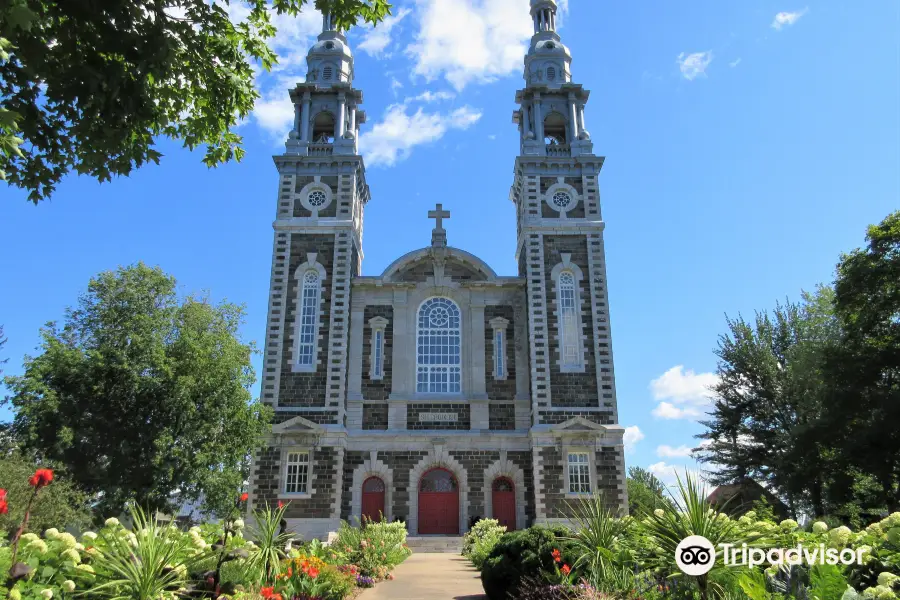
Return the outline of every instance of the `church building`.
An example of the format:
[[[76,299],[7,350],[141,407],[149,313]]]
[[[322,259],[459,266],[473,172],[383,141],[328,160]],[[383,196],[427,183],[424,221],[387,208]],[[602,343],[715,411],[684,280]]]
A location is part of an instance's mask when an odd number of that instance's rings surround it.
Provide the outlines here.
[[[571,54],[556,31],[556,0],[530,0],[534,32],[524,63],[525,87],[516,93],[513,118],[521,137],[509,197],[516,207],[516,248],[518,273],[502,276],[474,254],[452,246],[451,208],[439,204],[427,213],[434,222],[430,245],[401,255],[380,274],[362,275],[364,212],[370,197],[363,158],[358,151],[359,131],[366,122],[362,92],[354,87],[354,60],[346,38],[326,13],[322,32],[309,52],[307,80],[290,91],[296,117],[283,154],[274,157],[279,176],[261,397],[275,412],[271,433],[253,459],[249,507],[290,501],[286,514],[289,529],[307,537],[324,537],[344,520],[355,522],[363,516],[405,521],[410,535],[461,535],[476,518],[497,518],[511,530],[566,519],[569,500],[598,493],[615,509],[627,510],[622,428],[618,422],[599,186],[603,157],[595,155],[584,118],[590,92],[572,81]]]

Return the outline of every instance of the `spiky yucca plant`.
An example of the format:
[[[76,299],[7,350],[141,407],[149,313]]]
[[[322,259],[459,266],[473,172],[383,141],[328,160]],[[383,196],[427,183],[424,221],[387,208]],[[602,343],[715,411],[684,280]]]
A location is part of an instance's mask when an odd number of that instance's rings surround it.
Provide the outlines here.
[[[286,547],[291,538],[291,533],[281,533],[281,523],[288,505],[284,504],[273,509],[266,505],[261,509],[253,510],[253,523],[249,528],[253,540],[258,548],[258,551],[251,555],[247,565],[249,573],[254,573],[259,579],[260,584],[273,583],[277,574],[279,573],[280,563],[287,555]]]
[[[674,496],[675,511],[658,510],[650,514],[639,523],[644,532],[658,547],[658,551],[646,558],[644,566],[666,576],[683,577],[695,581],[702,600],[707,600],[711,595],[716,598],[724,598],[730,589],[734,588],[740,569],[731,566],[725,567],[723,557],[718,553],[714,567],[706,574],[694,577],[684,576],[677,567],[675,559],[677,545],[685,538],[691,536],[703,536],[717,548],[724,543],[731,543],[739,546],[743,543],[754,544],[759,538],[746,536],[732,519],[724,513],[716,510],[708,503],[706,490],[700,481],[689,473],[685,473],[684,478],[677,476],[677,492]]]
[[[595,494],[590,497],[577,499],[569,503],[567,517],[572,525],[572,534],[566,537],[571,549],[578,557],[574,565],[575,569],[585,574],[591,585],[597,588],[604,588],[604,582],[608,580],[612,583],[620,578],[622,569],[632,574],[633,558],[624,541],[634,520],[619,518],[615,511],[609,508],[601,495]]]
[[[194,547],[189,537],[167,524],[161,524],[154,515],[151,519],[140,507],[131,507],[130,512],[133,524],[130,532],[122,528],[101,531],[102,544],[97,544],[98,552],[92,563],[97,582],[85,595],[91,598],[101,597],[111,600],[157,600],[175,597],[176,591],[188,585],[187,575],[195,564],[207,558],[208,553]]]

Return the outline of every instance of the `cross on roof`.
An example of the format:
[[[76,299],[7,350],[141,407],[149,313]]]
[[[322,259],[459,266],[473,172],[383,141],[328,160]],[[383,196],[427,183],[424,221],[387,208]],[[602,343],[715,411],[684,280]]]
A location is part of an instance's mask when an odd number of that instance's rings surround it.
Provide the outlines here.
[[[441,203],[437,203],[435,210],[429,211],[428,214],[428,218],[433,218],[436,222],[435,230],[443,230],[442,223],[443,218],[450,218],[451,215],[449,211],[443,210]]]

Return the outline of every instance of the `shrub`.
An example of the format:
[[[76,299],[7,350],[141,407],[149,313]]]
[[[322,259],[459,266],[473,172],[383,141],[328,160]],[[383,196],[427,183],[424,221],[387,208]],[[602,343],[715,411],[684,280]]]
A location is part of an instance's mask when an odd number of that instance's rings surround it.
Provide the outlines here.
[[[572,563],[572,557],[565,547],[565,539],[570,533],[567,529],[560,527],[546,527],[536,526],[525,530],[507,533],[503,535],[483,564],[481,575],[483,587],[490,600],[507,600],[507,593],[515,591],[524,577],[536,578],[547,572],[553,572],[555,563],[552,552],[558,548],[563,554],[567,563]]]
[[[343,521],[332,547],[342,555],[345,561],[358,567],[361,575],[378,579],[384,579],[392,568],[411,555],[406,543],[407,531],[404,524],[399,522],[389,523],[383,519],[379,522],[368,522],[361,528],[355,528]]]
[[[484,561],[499,541],[502,536],[506,531],[506,527],[499,525],[498,521],[494,519],[487,519],[478,521],[471,530],[464,535],[463,542],[462,554],[468,558],[476,568],[481,569]]]
[[[281,565],[281,572],[277,577],[278,582],[275,587],[283,598],[320,598],[324,600],[341,600],[351,594],[356,583],[356,578],[351,572],[326,563],[322,560],[313,556],[299,555],[297,557],[283,561]]]

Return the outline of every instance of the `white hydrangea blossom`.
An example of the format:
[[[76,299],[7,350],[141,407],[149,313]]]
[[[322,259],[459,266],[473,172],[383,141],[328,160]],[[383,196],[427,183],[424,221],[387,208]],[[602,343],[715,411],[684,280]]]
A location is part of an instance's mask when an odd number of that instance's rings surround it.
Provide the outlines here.
[[[53,596],[53,591],[50,589],[43,589],[40,593],[41,597],[42,597],[47,600],[51,600]]]
[[[663,509],[658,508],[653,511],[656,516],[661,518],[665,514]]]
[[[900,577],[892,573],[888,572],[883,572],[878,575],[877,582],[879,586],[891,587]]]
[[[35,540],[40,539],[39,536],[32,532],[28,532],[21,535],[20,539],[27,544]]]
[[[812,531],[815,533],[824,533],[828,531],[829,527],[825,522],[821,521],[816,521],[812,526]]]
[[[75,537],[70,533],[66,532],[62,532],[56,536],[56,540],[62,543],[64,547],[71,549],[76,547],[77,541]]]
[[[59,534],[59,530],[55,528],[50,528],[45,531],[44,536],[47,539],[55,539]]]
[[[77,565],[76,564],[76,568],[84,572],[92,574],[94,573],[94,570],[92,566],[88,564],[82,563]]]
[[[35,539],[28,543],[25,547],[27,549],[36,550],[39,554],[43,554],[47,552],[48,548],[47,544],[43,540],[39,539]]]
[[[70,580],[65,580],[62,584],[62,589],[67,592],[70,593],[74,592],[76,586],[74,581]]]
[[[114,517],[111,517],[105,520],[105,526],[110,527],[115,527],[120,525],[120,523],[118,519]]]
[[[234,528],[239,530],[244,528],[245,524],[243,520],[241,519],[236,519],[233,523]]]
[[[841,526],[834,529],[829,532],[829,540],[830,544],[836,547],[842,547],[847,545],[852,536],[852,530],[845,526]]]
[[[73,549],[67,549],[61,553],[61,557],[70,561],[76,564],[80,563],[81,559],[79,554],[77,550]]]
[[[781,521],[779,525],[781,528],[787,531],[792,531],[798,529],[799,525],[796,520],[790,519],[786,519]]]

